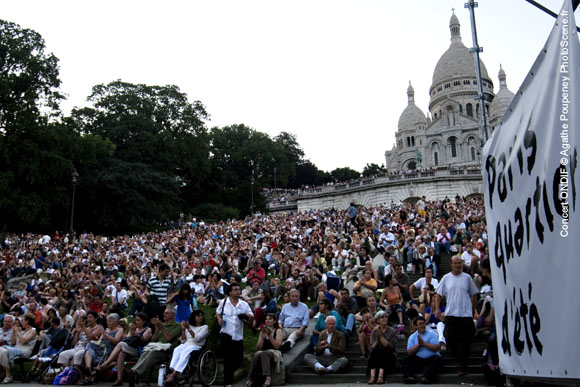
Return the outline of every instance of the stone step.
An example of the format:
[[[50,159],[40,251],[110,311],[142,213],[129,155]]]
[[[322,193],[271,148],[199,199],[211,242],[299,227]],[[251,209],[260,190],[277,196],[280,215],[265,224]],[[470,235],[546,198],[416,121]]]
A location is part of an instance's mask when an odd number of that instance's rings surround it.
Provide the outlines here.
[[[317,375],[312,372],[306,373],[296,373],[288,375],[287,380],[288,384],[308,385],[313,384],[367,384],[368,378],[364,373],[354,374],[335,374]],[[455,374],[441,374],[437,379],[436,383],[448,385],[457,385],[462,383],[482,385],[488,384],[483,374],[470,374],[460,377]],[[404,378],[402,374],[387,375],[386,380],[390,383],[404,383]]]
[[[336,373],[341,375],[354,374],[366,374],[366,365],[350,365],[344,372]],[[455,365],[444,364],[440,369],[440,374],[455,374],[460,371],[460,367]],[[474,374],[481,373],[482,366],[481,363],[476,365],[469,365],[468,368],[469,374]],[[309,366],[305,365],[301,365],[296,368],[295,373],[307,373],[313,370]]]
[[[484,349],[485,351],[485,346],[476,346],[472,345],[469,352],[470,356],[482,356]],[[361,353],[360,348],[352,348],[345,351],[345,355],[347,358],[352,357],[359,357]],[[397,350],[399,357],[406,355],[406,347],[398,347]],[[443,356],[451,356],[450,350],[448,349]]]
[[[359,357],[357,358],[348,358],[349,362],[352,366],[357,366],[366,365],[368,362],[368,357],[363,359]],[[481,357],[469,357],[468,362],[469,365],[480,365],[484,363],[484,357],[480,356]],[[452,357],[443,355],[442,360],[442,365],[455,365],[455,361]],[[403,357],[398,357],[401,359]]]

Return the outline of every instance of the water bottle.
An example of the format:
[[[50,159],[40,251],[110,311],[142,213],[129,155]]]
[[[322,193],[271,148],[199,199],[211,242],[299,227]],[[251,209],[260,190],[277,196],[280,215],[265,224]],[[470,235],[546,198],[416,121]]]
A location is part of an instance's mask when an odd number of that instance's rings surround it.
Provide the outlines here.
[[[165,385],[166,366],[163,364],[162,364],[159,369],[158,380],[158,387],[164,387]]]

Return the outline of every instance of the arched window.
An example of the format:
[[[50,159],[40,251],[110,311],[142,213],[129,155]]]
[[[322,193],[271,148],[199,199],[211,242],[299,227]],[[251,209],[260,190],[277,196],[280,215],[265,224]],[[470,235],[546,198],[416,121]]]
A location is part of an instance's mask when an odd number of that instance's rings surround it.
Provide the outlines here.
[[[456,140],[456,138],[455,137],[451,137],[450,139],[449,137],[449,142],[448,142],[451,149],[451,157],[457,157]]]
[[[411,138],[411,146],[415,147],[413,146],[415,146],[415,142],[414,137],[413,135]]]
[[[411,146],[410,137],[407,137],[407,147],[410,147]]]
[[[475,161],[476,159],[476,155],[475,148],[473,147],[471,147],[471,157],[472,161]]]
[[[447,124],[450,126],[454,126],[455,124],[455,118],[453,110],[451,106],[448,106],[447,109]]]
[[[466,106],[466,114],[471,117],[473,117],[473,107],[471,103],[468,103]]]
[[[437,166],[438,164],[438,152],[435,151],[433,155],[434,165]]]

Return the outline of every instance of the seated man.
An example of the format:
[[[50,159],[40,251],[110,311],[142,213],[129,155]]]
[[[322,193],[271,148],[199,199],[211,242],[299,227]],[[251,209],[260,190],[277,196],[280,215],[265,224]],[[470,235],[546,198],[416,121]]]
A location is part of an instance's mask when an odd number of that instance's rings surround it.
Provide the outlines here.
[[[173,307],[167,307],[164,312],[164,321],[162,322],[155,317],[151,319],[151,324],[155,327],[155,331],[152,336],[150,343],[145,346],[137,362],[132,368],[127,370],[127,376],[130,387],[135,387],[136,375],[141,375],[147,370],[164,360],[171,354],[170,349],[176,346],[181,335],[181,325],[175,321],[176,311]]]
[[[290,302],[283,305],[279,318],[279,322],[284,334],[281,350],[286,351],[290,349],[295,345],[296,341],[302,338],[309,323],[309,316],[308,307],[303,303],[299,301],[300,295],[299,291],[293,288],[289,293]]]
[[[337,304],[336,309],[342,319],[342,322],[346,329],[349,334],[353,332],[355,324],[355,314],[359,312],[358,304],[354,298],[350,296],[350,291],[346,288],[340,289],[340,297]]]
[[[421,384],[426,384],[433,383],[441,363],[441,357],[439,351],[440,348],[438,335],[434,332],[426,329],[426,321],[424,317],[420,316],[415,318],[413,322],[418,330],[409,337],[407,348],[408,356],[403,362],[403,370],[406,384],[412,384],[418,382],[415,378],[415,372],[426,367],[424,374],[421,380]]]
[[[325,321],[326,329],[320,333],[318,345],[314,349],[315,354],[307,354],[304,358],[305,362],[318,374],[337,372],[348,364],[348,360],[344,355],[346,344],[346,339],[344,334],[336,329],[336,318],[333,316],[328,316]]]

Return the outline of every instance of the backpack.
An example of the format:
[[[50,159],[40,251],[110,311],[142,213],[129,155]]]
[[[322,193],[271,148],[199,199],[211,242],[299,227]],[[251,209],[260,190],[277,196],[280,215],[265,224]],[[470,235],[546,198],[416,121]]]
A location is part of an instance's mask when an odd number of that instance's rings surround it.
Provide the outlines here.
[[[66,367],[62,372],[55,377],[52,384],[55,385],[71,385],[76,384],[76,383],[78,379],[78,374],[74,367]]]

